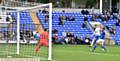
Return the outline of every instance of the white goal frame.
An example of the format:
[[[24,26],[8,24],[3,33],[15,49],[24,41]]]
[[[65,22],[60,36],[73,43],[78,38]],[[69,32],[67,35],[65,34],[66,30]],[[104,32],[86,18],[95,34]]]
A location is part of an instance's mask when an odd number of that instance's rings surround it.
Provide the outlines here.
[[[30,10],[35,9],[41,7],[49,6],[49,10],[48,8],[49,12],[49,42],[48,55],[48,60],[52,60],[52,3],[47,3],[49,4],[42,4],[32,7],[12,7],[0,6],[1,8],[12,9],[16,9],[17,15],[17,52],[15,53],[20,54],[20,13],[18,13],[24,10]],[[22,9],[21,10],[21,8],[22,8]]]

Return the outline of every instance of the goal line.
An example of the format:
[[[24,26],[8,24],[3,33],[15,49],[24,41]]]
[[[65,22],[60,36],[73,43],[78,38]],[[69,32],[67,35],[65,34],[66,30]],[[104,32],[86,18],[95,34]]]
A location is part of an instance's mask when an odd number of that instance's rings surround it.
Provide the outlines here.
[[[22,56],[24,59],[27,58],[37,59],[38,61],[40,61],[40,60],[48,60],[47,58],[44,57],[32,56],[31,55],[26,55],[26,54],[19,54],[19,56]],[[7,53],[7,54],[0,54],[0,55],[7,55],[6,57],[8,58],[12,58],[13,59],[15,58],[16,59],[17,57],[12,57],[11,54],[16,54],[12,52],[8,52],[8,51],[0,51],[0,53]],[[2,59],[1,57],[0,59]],[[24,57],[26,57],[24,58]],[[20,59],[18,58],[18,59]]]

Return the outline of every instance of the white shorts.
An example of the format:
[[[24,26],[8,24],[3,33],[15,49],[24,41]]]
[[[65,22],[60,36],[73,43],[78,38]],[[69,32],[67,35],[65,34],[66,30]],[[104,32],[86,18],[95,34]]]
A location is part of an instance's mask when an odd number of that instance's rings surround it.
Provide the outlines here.
[[[102,43],[103,46],[104,42],[104,39],[99,39],[95,42],[98,43]]]

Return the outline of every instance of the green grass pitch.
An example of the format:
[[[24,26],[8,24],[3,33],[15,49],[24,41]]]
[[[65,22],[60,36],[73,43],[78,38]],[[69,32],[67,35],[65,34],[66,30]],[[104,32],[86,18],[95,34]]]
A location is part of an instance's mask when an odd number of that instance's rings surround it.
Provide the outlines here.
[[[107,46],[108,52],[103,52],[99,46],[96,50],[96,52],[92,53],[94,52],[90,52],[90,47],[87,45],[53,45],[52,54],[52,58],[53,60],[51,61],[120,61],[120,46]],[[0,58],[9,58],[7,57],[12,58],[17,58],[15,57],[20,58],[32,58],[37,57],[38,59],[38,57],[42,58],[40,57],[47,59],[47,54],[48,56],[47,52],[47,48],[45,47],[42,48],[39,54],[35,54],[34,47],[35,49],[35,45],[28,44],[26,45],[20,45],[20,53],[19,55],[15,54],[16,52],[16,45],[0,44]]]
[[[103,52],[100,47],[98,47],[95,53],[90,52],[90,47],[86,45],[66,45],[68,46],[64,45],[55,45],[57,46],[53,46],[53,59],[59,61],[120,61],[120,46],[107,46],[108,52]]]
[[[48,56],[46,55],[48,55],[47,50],[47,48],[46,47],[42,47],[40,52],[37,54],[35,52],[35,46],[37,45],[29,44],[20,44],[20,53],[18,56],[16,53],[17,49],[17,45],[13,44],[0,44],[0,58],[39,58],[45,60],[46,60]]]

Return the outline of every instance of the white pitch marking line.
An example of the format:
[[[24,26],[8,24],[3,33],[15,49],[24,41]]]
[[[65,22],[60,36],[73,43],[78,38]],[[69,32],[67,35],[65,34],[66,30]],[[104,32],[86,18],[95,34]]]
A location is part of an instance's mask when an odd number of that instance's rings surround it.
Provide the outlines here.
[[[112,54],[102,53],[92,52],[88,52],[90,54],[102,55],[111,56],[120,56],[120,55],[116,54]],[[79,52],[87,53],[87,52],[81,51]]]

